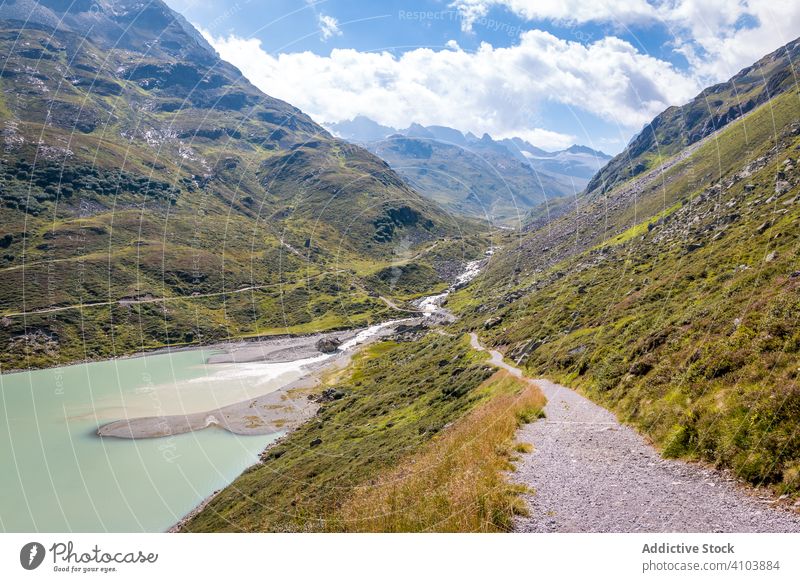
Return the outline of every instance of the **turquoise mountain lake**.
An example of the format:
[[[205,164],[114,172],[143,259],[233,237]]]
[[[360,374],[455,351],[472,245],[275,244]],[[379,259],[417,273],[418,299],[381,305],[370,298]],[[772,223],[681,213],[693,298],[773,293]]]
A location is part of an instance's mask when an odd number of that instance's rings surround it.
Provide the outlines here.
[[[240,472],[256,461],[259,452],[281,435],[238,436],[217,428],[159,439],[129,440],[96,437],[95,432],[100,425],[121,418],[208,410],[269,392],[301,375],[291,364],[246,364],[206,365],[209,350],[193,350],[82,364],[59,368],[0,375],[0,532],[113,532],[164,531],[211,493],[231,482]]]

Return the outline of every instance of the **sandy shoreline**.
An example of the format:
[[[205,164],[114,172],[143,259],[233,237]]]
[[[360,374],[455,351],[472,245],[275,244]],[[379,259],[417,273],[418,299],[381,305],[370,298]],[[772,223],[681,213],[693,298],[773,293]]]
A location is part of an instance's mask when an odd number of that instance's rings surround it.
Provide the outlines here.
[[[246,363],[257,362],[274,363],[289,362],[308,358],[320,355],[320,351],[316,347],[317,340],[335,338],[343,342],[347,341],[355,337],[362,328],[348,330],[340,332],[328,332],[303,335],[263,339],[257,342],[249,341],[237,341],[218,344],[214,347],[224,352],[210,356],[207,360],[207,364],[238,363]]]
[[[318,340],[335,338],[343,342],[352,342],[364,329],[267,339],[260,342],[231,342],[215,346],[223,352],[209,356],[207,363],[211,364],[307,362],[303,364],[301,377],[273,391],[232,404],[199,412],[171,415],[127,418],[104,424],[97,429],[97,436],[129,439],[166,437],[216,426],[238,435],[263,435],[291,430],[315,414],[317,406],[308,396],[319,385],[322,372],[346,365],[354,351],[371,341],[391,333],[394,326],[388,325],[360,344],[334,353],[327,357],[316,348]]]
[[[338,330],[332,330],[324,332],[313,332],[296,334],[286,333],[242,337],[229,340],[218,340],[207,343],[189,344],[191,345],[181,344],[148,348],[144,348],[135,352],[111,356],[103,356],[78,359],[52,365],[41,367],[3,369],[0,375],[5,376],[15,374],[33,372],[43,370],[53,370],[77,365],[120,360],[125,360],[157,355],[199,350],[224,350],[232,346],[250,346],[286,340],[310,338],[316,338],[327,335],[339,337],[346,337],[350,332],[357,331],[350,328]],[[259,361],[257,358],[249,361]]]

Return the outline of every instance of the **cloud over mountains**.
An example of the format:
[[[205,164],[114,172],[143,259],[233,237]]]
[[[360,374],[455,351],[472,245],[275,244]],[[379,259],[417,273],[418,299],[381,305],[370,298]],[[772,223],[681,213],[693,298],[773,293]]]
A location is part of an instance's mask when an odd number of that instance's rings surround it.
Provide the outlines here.
[[[644,52],[621,34],[611,34],[590,42],[569,41],[537,28],[522,32],[514,46],[497,47],[485,42],[474,51],[464,51],[454,39],[437,48],[414,48],[398,54],[388,50],[366,51],[336,48],[325,56],[308,51],[273,55],[263,49],[260,39],[204,34],[223,58],[235,64],[263,91],[297,105],[322,122],[336,122],[364,115],[382,124],[401,127],[415,121],[427,125],[443,125],[500,138],[517,135],[540,147],[558,149],[587,138],[566,132],[545,115],[546,106],[556,104],[567,111],[594,116],[628,139],[645,123],[668,106],[683,103],[708,84],[727,78],[774,45],[782,44],[800,30],[800,4],[789,0],[750,0],[734,3],[717,0],[670,0],[651,4],[642,0],[610,0],[591,4],[574,0],[454,0],[448,7],[460,14],[462,30],[468,31],[491,10],[502,10],[526,22],[548,21],[571,24],[601,23],[619,31],[661,26],[671,33],[673,49],[684,57],[689,66],[682,67]],[[322,35],[347,35],[346,26],[334,21],[335,28],[324,28]]]

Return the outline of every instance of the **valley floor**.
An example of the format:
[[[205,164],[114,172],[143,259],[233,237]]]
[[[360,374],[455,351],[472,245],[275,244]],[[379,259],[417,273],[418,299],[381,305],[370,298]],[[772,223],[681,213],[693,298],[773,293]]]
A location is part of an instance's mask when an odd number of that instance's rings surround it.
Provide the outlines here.
[[[535,451],[522,457],[510,479],[533,490],[525,496],[530,508],[530,516],[516,518],[515,530],[525,532],[800,532],[800,515],[776,506],[773,499],[759,496],[716,471],[703,465],[662,458],[659,453],[631,428],[620,424],[613,414],[566,387],[544,380],[534,380],[546,397],[545,418],[524,426],[517,434],[518,441],[531,443]],[[521,371],[503,361],[499,352],[491,350],[492,363],[521,375]],[[473,347],[480,348],[477,337],[472,334]]]

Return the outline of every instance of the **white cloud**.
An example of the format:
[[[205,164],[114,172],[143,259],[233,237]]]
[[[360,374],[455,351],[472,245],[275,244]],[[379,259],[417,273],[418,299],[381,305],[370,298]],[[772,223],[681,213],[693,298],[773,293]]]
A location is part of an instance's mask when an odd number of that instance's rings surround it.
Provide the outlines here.
[[[665,26],[674,39],[675,48],[687,58],[693,72],[706,84],[723,81],[764,55],[796,38],[800,32],[800,3],[796,0],[655,0],[649,2],[643,0],[454,0],[449,4],[462,16],[462,30],[470,31],[486,17],[492,8],[502,8],[527,21],[550,21],[579,25],[592,22],[607,23],[621,27],[659,24]]]
[[[530,143],[546,150],[561,150],[566,148],[579,142],[584,143],[589,142],[587,135],[579,139],[573,135],[565,134],[540,128],[527,129],[523,128],[518,128],[517,130],[493,135],[493,138],[498,139],[511,138],[518,137]]]
[[[573,136],[557,132],[558,123],[542,117],[543,105],[551,102],[579,109],[617,125],[623,141],[667,106],[684,103],[705,86],[725,80],[765,54],[795,38],[800,30],[800,2],[793,0],[644,0],[448,0],[461,16],[465,31],[487,24],[491,8],[503,8],[528,21],[555,21],[575,26],[575,41],[563,40],[539,29],[521,33],[517,45],[499,49],[483,42],[474,53],[465,52],[454,39],[447,42],[444,50],[418,48],[396,56],[387,52],[366,53],[350,49],[335,49],[326,57],[307,52],[272,56],[263,50],[259,41],[235,36],[214,38],[203,32],[222,57],[238,66],[252,82],[268,93],[300,107],[321,122],[336,122],[363,114],[387,126],[404,127],[413,121],[427,125],[446,125],[480,135],[486,132],[497,138],[516,135],[544,148],[559,148],[575,141],[588,142],[590,135]],[[672,38],[672,48],[684,55],[690,65],[686,72],[663,60],[643,53],[631,44],[612,35],[587,44],[579,26],[593,21],[634,32],[655,25],[664,26]],[[333,16],[316,15],[323,41],[342,34],[338,22]]]
[[[329,15],[320,14],[318,17],[318,23],[322,40],[324,41],[336,36],[341,36],[342,33],[339,27],[338,21],[336,18]]]
[[[449,5],[458,11],[462,19],[462,30],[471,31],[474,25],[486,17],[490,9],[496,7],[503,7],[525,20],[549,20],[572,23],[582,23],[597,21],[628,23],[639,22],[651,19],[656,16],[656,9],[644,0],[596,0],[592,1],[582,0],[455,0]]]
[[[271,55],[263,50],[259,40],[232,36],[216,38],[203,33],[223,58],[238,66],[252,82],[268,94],[291,102],[322,122],[336,122],[363,114],[385,125],[405,128],[412,120],[426,125],[446,125],[481,135],[485,132],[495,137],[518,135],[541,147],[562,147],[573,142],[574,137],[552,131],[550,121],[540,119],[541,105],[548,100],[581,109],[633,132],[669,105],[687,100],[699,90],[697,83],[665,62],[637,51],[631,44],[612,36],[588,45],[561,40],[544,31],[534,30],[522,34],[518,45],[503,49],[484,43],[472,54],[452,44],[445,51],[420,48],[395,56],[387,52],[369,53],[348,49],[335,49],[326,57],[309,52]]]
[[[665,6],[662,10],[664,17],[675,28],[676,48],[686,56],[694,73],[708,83],[726,80],[761,57],[796,38],[800,32],[800,3],[795,0],[742,0],[738,3],[724,0],[681,0]]]

